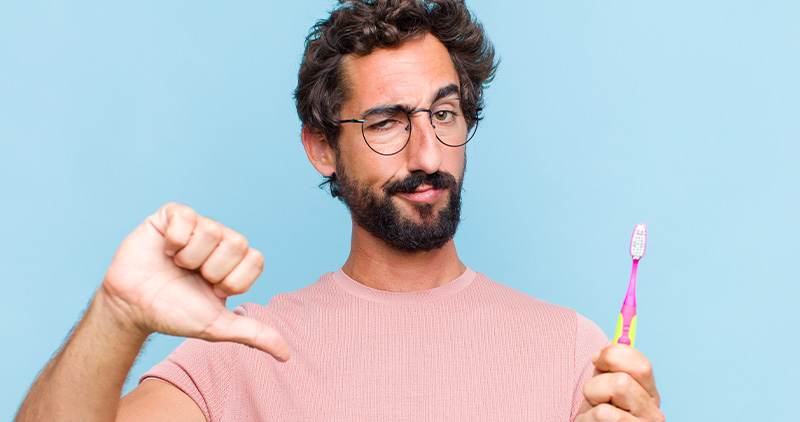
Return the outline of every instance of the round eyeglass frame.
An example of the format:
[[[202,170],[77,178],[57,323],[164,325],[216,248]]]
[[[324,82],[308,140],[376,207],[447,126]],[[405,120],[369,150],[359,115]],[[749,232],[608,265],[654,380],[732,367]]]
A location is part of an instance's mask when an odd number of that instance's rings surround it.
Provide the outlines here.
[[[381,107],[370,110],[360,119],[351,119],[339,120],[339,123],[361,123],[361,127],[362,137],[369,148],[374,152],[383,156],[391,156],[400,153],[409,143],[413,126],[411,122],[411,115],[421,112],[427,112],[429,115],[429,122],[434,129],[434,133],[438,141],[449,147],[459,147],[467,144],[474,136],[477,131],[478,122],[481,120],[480,113],[483,109],[479,107],[469,110],[473,116],[472,128],[468,127],[467,134],[469,135],[464,142],[456,145],[449,144],[442,140],[436,132],[433,117],[434,110],[441,104],[455,100],[459,100],[461,104],[463,114],[467,114],[463,108],[463,104],[469,104],[468,101],[462,98],[448,98],[436,103],[429,109],[419,109],[406,111],[398,107]],[[365,119],[370,113],[381,109],[394,109],[402,112],[406,114],[409,123],[408,134],[406,141],[397,151],[390,153],[386,153],[378,151],[368,142],[364,133],[364,125]]]

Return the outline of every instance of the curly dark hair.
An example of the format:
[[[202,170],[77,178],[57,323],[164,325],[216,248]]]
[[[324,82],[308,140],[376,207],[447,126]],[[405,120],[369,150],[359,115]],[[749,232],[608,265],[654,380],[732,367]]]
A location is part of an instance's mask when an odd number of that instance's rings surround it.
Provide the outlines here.
[[[340,6],[332,11],[328,19],[317,21],[306,39],[304,56],[299,70],[297,87],[294,94],[300,121],[313,132],[322,133],[336,152],[340,129],[339,121],[341,108],[349,93],[341,65],[343,57],[349,54],[366,55],[379,48],[398,47],[406,41],[419,38],[430,32],[447,48],[459,77],[461,95],[475,112],[465,114],[471,127],[481,119],[479,111],[483,106],[483,91],[493,79],[497,67],[493,46],[485,34],[482,26],[471,14],[462,0],[339,0]],[[329,184],[334,197],[339,196],[335,173],[319,186]]]

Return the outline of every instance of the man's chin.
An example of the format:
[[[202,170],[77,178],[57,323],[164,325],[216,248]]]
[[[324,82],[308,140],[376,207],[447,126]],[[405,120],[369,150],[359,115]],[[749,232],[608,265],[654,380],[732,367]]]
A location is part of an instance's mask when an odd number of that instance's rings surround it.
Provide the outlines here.
[[[415,213],[409,217],[405,216],[401,217],[407,224],[415,226],[419,228],[424,229],[431,228],[437,226],[440,222],[441,217],[439,213],[435,211],[430,212],[424,216],[419,213]]]
[[[441,213],[447,206],[449,199],[449,192],[438,201],[431,203],[412,202],[398,197],[393,197],[392,200],[398,213],[404,220],[422,227],[429,227],[435,225],[441,217]]]

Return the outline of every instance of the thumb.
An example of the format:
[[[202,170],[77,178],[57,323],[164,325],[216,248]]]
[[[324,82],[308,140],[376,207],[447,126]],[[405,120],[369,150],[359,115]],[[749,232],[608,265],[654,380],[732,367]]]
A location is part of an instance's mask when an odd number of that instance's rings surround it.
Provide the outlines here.
[[[205,331],[206,339],[212,341],[230,341],[240,343],[261,350],[270,354],[278,360],[284,362],[290,358],[290,349],[279,333],[273,328],[254,319],[224,309],[216,320]]]

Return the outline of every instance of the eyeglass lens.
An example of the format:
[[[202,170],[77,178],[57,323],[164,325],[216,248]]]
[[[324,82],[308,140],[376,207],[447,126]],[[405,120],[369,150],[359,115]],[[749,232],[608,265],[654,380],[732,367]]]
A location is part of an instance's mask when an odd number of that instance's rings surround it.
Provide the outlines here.
[[[403,149],[410,138],[411,125],[408,112],[392,107],[374,109],[365,116],[362,128],[364,139],[375,152],[388,155],[396,153]],[[464,145],[471,137],[475,131],[477,124],[469,128],[463,112],[460,99],[451,99],[436,104],[430,113],[430,120],[437,138],[446,145],[454,147]]]

